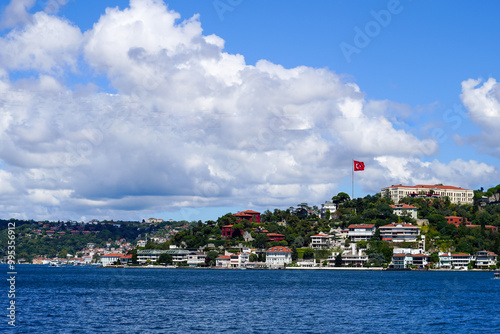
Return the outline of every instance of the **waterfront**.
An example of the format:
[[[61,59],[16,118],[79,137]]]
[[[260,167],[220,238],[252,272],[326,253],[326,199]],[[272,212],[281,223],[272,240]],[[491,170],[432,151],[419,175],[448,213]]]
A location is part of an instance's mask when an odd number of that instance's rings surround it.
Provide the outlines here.
[[[72,266],[56,268],[33,265],[18,265],[16,304],[18,308],[16,333],[116,333],[120,332],[135,333],[345,333],[464,333],[468,332],[495,333],[500,323],[498,298],[499,280],[493,280],[493,272],[405,272],[258,270],[154,270],[108,269]],[[6,294],[8,287],[4,280],[2,287]],[[5,317],[1,328],[7,328]],[[6,305],[6,298],[2,296],[2,305]],[[7,267],[2,265],[3,272],[7,272]]]

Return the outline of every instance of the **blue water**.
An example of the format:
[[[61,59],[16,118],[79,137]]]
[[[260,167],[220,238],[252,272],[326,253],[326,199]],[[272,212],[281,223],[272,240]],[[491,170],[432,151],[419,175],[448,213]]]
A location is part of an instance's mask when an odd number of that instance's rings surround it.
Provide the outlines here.
[[[492,272],[385,272],[253,270],[113,269],[106,269],[87,267],[69,267],[51,268],[47,266],[18,265],[16,281],[16,333],[470,333],[500,333],[500,280],[494,280]],[[2,319],[0,330],[11,331],[6,314],[8,286],[3,278],[0,293]],[[7,267],[2,265],[0,270],[7,279]]]

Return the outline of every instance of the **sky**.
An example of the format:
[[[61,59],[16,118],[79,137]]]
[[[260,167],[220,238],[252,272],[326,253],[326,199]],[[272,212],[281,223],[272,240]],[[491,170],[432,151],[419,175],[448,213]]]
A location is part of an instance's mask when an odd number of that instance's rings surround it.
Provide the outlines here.
[[[341,191],[357,198],[375,194],[389,185],[444,184],[470,189],[489,188],[499,183],[500,135],[500,21],[497,16],[500,4],[494,1],[391,1],[201,0],[13,0],[0,2],[0,217],[42,220],[87,220],[94,219],[135,220],[152,217],[179,220],[214,220],[227,213],[248,209],[260,211],[287,208],[304,202],[319,206]],[[353,173],[353,160],[365,162],[366,170]]]

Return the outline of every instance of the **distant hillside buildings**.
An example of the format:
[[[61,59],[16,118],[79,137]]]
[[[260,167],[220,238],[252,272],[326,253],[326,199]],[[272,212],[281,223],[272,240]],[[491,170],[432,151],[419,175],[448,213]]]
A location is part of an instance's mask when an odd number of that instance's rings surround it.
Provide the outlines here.
[[[474,195],[473,190],[465,189],[453,186],[437,185],[427,185],[405,186],[401,185],[394,185],[387,187],[381,189],[381,195],[389,198],[395,202],[393,203],[399,203],[400,200],[406,197],[423,198],[441,198],[448,197],[453,204],[473,204]]]

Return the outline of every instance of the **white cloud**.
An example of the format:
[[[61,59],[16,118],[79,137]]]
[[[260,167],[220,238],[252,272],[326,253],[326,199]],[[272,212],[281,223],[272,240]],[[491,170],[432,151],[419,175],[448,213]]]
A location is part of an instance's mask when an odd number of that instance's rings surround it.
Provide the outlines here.
[[[25,24],[31,21],[31,16],[27,11],[35,4],[36,0],[12,0],[6,7],[3,13],[0,17],[0,28],[11,28],[21,24]]]
[[[198,15],[182,22],[179,15],[165,6],[162,1],[134,0],[126,10],[108,9],[91,30],[81,33],[78,28],[59,18],[42,13],[35,13],[33,23],[20,30],[13,30],[0,40],[0,44],[16,50],[17,58],[0,50],[0,163],[10,171],[0,175],[0,183],[16,193],[1,208],[5,215],[22,216],[24,211],[40,218],[58,218],[92,216],[107,218],[139,218],[142,212],[160,212],[181,207],[192,208],[207,206],[287,206],[306,201],[317,204],[334,196],[344,179],[350,177],[352,158],[364,160],[369,168],[356,176],[369,190],[377,192],[391,180],[399,178],[399,182],[445,178],[454,184],[465,175],[480,180],[480,176],[472,173],[473,166],[491,176],[490,166],[472,162],[454,162],[443,166],[437,161],[428,166],[417,159],[438,152],[436,141],[418,138],[413,134],[394,126],[404,124],[408,107],[386,101],[367,101],[357,84],[343,82],[341,77],[330,71],[303,66],[289,69],[262,59],[253,66],[246,64],[243,56],[223,52],[224,42],[219,36],[204,36]],[[73,91],[64,85],[62,74],[78,74],[78,59],[82,56],[91,68],[104,73],[117,91],[112,95],[92,88]],[[13,70],[33,70],[39,74],[36,78],[10,81],[8,74]],[[457,166],[451,176],[444,172],[446,166]],[[391,169],[390,161],[401,163],[403,167]]]
[[[498,144],[500,140],[500,85],[494,78],[490,78],[480,86],[481,80],[470,79],[462,82],[462,91],[461,98],[464,105],[467,109],[470,119],[481,127],[481,134],[476,136],[471,136],[464,139],[474,144],[481,150],[500,158],[500,148]]]
[[[410,185],[425,184],[441,184],[457,186],[464,188],[472,189],[479,184],[489,184],[492,179],[498,178],[498,174],[494,167],[474,160],[466,161],[459,159],[445,163],[435,160],[428,162],[424,162],[414,158],[400,158],[388,156],[382,156],[374,159],[377,165],[374,172],[377,176],[376,178],[379,182],[383,180],[383,187],[398,184]],[[370,188],[374,191],[380,191],[381,186],[372,183]],[[368,187],[370,183],[371,175],[369,175],[363,179]]]
[[[59,18],[47,14],[43,12],[38,12],[32,16],[32,22],[27,24],[20,28],[12,30],[4,37],[0,39],[0,66],[7,69],[14,70],[32,70],[51,73],[63,71],[65,67],[74,68],[78,60],[78,52],[81,44],[82,38],[81,32],[78,28]]]

